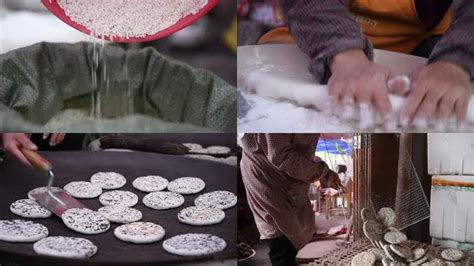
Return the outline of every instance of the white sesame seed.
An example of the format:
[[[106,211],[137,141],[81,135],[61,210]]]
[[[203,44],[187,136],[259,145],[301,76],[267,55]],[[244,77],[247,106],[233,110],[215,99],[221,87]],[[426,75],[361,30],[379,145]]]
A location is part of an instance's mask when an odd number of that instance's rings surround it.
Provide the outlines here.
[[[152,35],[174,25],[181,19],[189,15],[198,13],[208,2],[208,0],[97,0],[93,1],[87,0],[58,0],[58,4],[73,21],[85,27],[93,32],[95,36],[103,36],[127,38],[134,37],[140,38],[148,35]]]

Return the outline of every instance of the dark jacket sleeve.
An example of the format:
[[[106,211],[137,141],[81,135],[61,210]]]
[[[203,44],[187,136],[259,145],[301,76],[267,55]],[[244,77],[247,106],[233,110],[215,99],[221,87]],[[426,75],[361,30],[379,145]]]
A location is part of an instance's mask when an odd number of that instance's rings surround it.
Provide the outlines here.
[[[313,182],[321,177],[326,175],[329,169],[325,162],[315,162],[297,150],[293,142],[293,138],[297,138],[298,134],[265,134],[265,137],[267,148],[264,152],[269,162],[275,167],[284,172],[293,178],[308,183]]]
[[[309,55],[312,60],[309,70],[319,82],[326,83],[331,74],[329,67],[329,62],[334,56],[342,51],[353,48],[358,48],[364,50],[369,59],[373,59],[373,53],[372,46],[361,31],[349,10],[349,6],[346,0],[279,0],[283,10],[285,21],[296,42],[302,51]]]
[[[455,63],[463,67],[470,75],[472,80],[474,77],[474,1],[470,0],[460,0],[459,5],[455,11],[453,21],[450,27],[435,47],[429,59],[429,63],[440,61],[447,61]]]

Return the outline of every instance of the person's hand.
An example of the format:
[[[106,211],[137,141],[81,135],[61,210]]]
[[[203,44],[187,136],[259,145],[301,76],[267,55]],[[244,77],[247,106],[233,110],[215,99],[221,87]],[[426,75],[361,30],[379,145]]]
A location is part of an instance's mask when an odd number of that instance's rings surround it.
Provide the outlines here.
[[[49,145],[51,146],[55,146],[61,143],[64,139],[66,134],[62,133],[54,133],[52,134],[48,133],[44,133],[43,136],[44,141],[46,139],[50,136]]]
[[[20,146],[21,147],[32,150],[37,150],[37,146],[33,143],[30,140],[25,134],[21,133],[3,133],[2,136],[2,142],[5,153],[10,156],[24,164],[33,167],[30,163],[20,150]]]
[[[371,108],[380,114],[384,127],[388,130],[393,130],[396,126],[396,121],[388,95],[387,82],[390,76],[390,70],[384,66],[371,62],[361,50],[353,49],[338,53],[331,61],[330,67],[332,75],[328,83],[331,106],[333,113],[339,106],[343,107],[341,117],[346,120],[352,119],[354,115],[354,107],[359,108],[359,125],[361,129],[366,129],[374,126],[374,121]]]
[[[326,179],[326,181],[327,187],[335,189],[339,191],[340,190],[344,189],[344,187],[337,173],[331,170],[328,170],[328,172],[326,176],[322,178]]]
[[[254,251],[251,246],[244,242],[240,242],[239,244],[238,242],[238,257],[239,259],[243,259],[248,257],[252,255]]]
[[[437,130],[445,130],[447,125],[447,121],[450,116],[455,114],[457,119],[457,126],[462,127],[465,122],[470,94],[470,76],[462,67],[450,62],[439,61],[425,66],[411,74],[412,90],[408,98],[407,103],[401,114],[401,123],[404,128],[409,127],[413,125],[420,128],[426,128],[431,122],[435,122],[435,126]]]

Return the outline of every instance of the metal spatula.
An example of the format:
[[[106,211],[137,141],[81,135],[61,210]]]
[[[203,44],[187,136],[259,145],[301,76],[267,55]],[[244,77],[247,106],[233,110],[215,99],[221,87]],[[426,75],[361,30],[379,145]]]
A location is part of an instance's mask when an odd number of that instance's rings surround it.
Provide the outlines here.
[[[48,209],[55,214],[60,217],[67,209],[74,208],[88,208],[76,199],[75,199],[64,190],[54,191],[51,188],[54,181],[54,175],[51,163],[44,158],[36,152],[25,148],[20,148],[22,152],[35,169],[46,173],[47,177],[48,175],[47,191],[43,191],[32,193],[31,196],[40,204]]]

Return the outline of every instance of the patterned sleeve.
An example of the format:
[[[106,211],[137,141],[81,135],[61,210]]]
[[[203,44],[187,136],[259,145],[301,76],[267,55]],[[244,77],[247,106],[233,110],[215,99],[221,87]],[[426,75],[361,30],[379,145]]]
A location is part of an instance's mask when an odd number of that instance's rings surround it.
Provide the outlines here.
[[[369,59],[373,60],[373,49],[368,39],[364,36],[350,12],[347,0],[280,0],[284,15],[285,20],[296,42],[302,51],[309,55],[312,60],[310,65],[309,70],[319,82],[326,83],[330,76],[329,62],[334,56],[343,51],[349,49],[361,49],[365,52]]]
[[[450,27],[435,47],[429,59],[429,63],[440,61],[447,61],[455,63],[463,67],[470,75],[472,80],[474,77],[474,1],[470,0],[460,0],[459,7],[455,10],[454,19]]]

